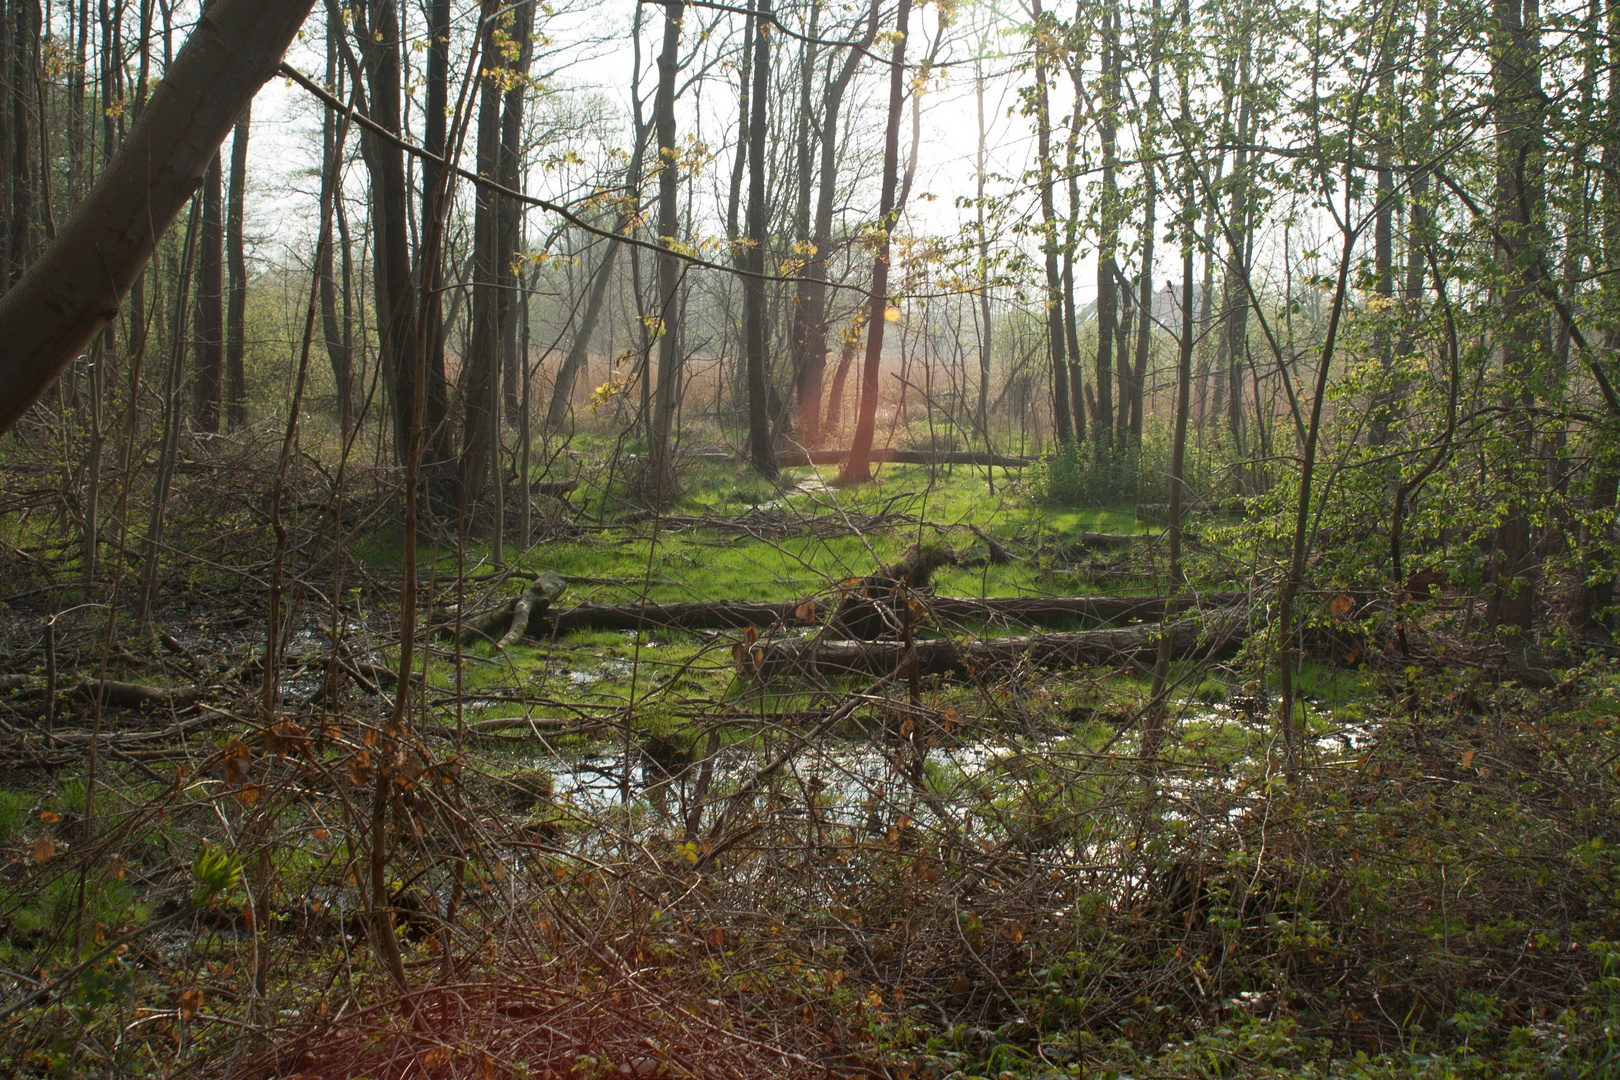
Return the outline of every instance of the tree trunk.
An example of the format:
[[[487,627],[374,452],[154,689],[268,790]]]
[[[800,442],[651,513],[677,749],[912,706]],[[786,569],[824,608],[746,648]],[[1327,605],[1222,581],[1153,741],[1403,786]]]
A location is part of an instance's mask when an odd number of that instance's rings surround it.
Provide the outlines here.
[[[536,0],[522,0],[512,9],[516,24],[509,31],[518,53],[510,69],[509,84],[503,101],[498,179],[502,186],[512,190],[522,190],[524,181],[522,131],[528,72],[533,54],[532,37],[536,11]],[[522,244],[522,205],[514,199],[498,198],[498,272],[501,286],[497,294],[502,333],[503,381],[507,415],[517,415],[520,358],[516,355],[518,276],[513,268]]]
[[[805,446],[801,426],[807,412],[799,401],[799,391],[805,387],[810,333],[801,304],[803,297],[803,269],[811,239],[811,203],[814,145],[811,138],[814,76],[818,57],[817,41],[820,30],[821,0],[811,0],[808,37],[800,56],[798,116],[795,125],[794,139],[796,148],[794,180],[796,187],[792,224],[793,256],[799,268],[799,282],[793,298],[793,319],[791,331],[792,386],[794,395],[793,438]],[[815,388],[816,399],[807,414],[813,425],[819,418],[819,399],[820,379],[818,375]]]
[[[1539,374],[1538,354],[1543,346],[1545,318],[1536,302],[1534,285],[1543,241],[1542,124],[1539,0],[1494,0],[1493,63],[1497,166],[1497,212],[1500,231],[1512,248],[1498,251],[1505,284],[1499,306],[1504,325],[1499,337],[1505,386],[1503,401],[1510,461],[1503,466],[1507,506],[1495,534],[1497,556],[1487,618],[1492,627],[1532,628],[1538,572],[1532,540],[1530,519],[1532,498],[1521,488],[1528,474],[1521,467],[1533,459],[1534,427],[1530,411],[1536,403],[1533,385]]]
[[[428,421],[431,456],[440,461],[448,459],[449,432],[442,429],[448,410],[448,382],[445,363],[446,332],[443,295],[445,262],[442,254],[419,272],[431,291],[425,304],[415,308],[425,315],[420,332],[426,347],[427,386],[441,388],[445,401],[433,403]],[[440,159],[447,153],[449,96],[449,40],[451,32],[450,0],[429,0],[427,7],[427,55],[425,68],[424,149]],[[441,166],[431,159],[422,160],[422,196],[420,216],[424,224],[434,215],[432,201],[441,181]],[[343,228],[345,220],[339,208],[338,224]]]
[[[1065,357],[1066,345],[1064,290],[1059,264],[1059,247],[1053,188],[1056,182],[1051,159],[1051,140],[1046,58],[1051,45],[1047,40],[1054,30],[1043,18],[1039,0],[1033,0],[1036,95],[1037,156],[1043,227],[1043,244],[1046,280],[1046,323],[1052,375],[1054,430],[1058,445],[1070,443],[1075,439],[1075,419],[1084,425],[1084,413],[1080,409],[1072,412],[1070,376]]]
[[[1234,453],[1240,456],[1244,453],[1242,372],[1247,353],[1247,334],[1249,307],[1249,255],[1252,242],[1252,222],[1249,210],[1248,183],[1249,141],[1252,93],[1249,83],[1252,48],[1251,31],[1246,22],[1239,32],[1243,35],[1242,52],[1239,58],[1237,140],[1232,177],[1233,194],[1226,239],[1228,255],[1226,272],[1228,305],[1225,327],[1225,345],[1226,371],[1216,376],[1225,378],[1227,419]]]
[[[22,88],[38,85],[40,28],[42,21],[38,0],[14,0],[13,11],[14,50],[10,75],[14,93],[11,105],[13,139],[11,147],[12,192],[10,204],[2,210],[10,214],[8,286],[19,281],[33,255],[34,217],[34,157],[30,145],[31,122],[36,115],[34,98]],[[0,415],[0,432],[15,419]]]
[[[195,326],[196,401],[194,419],[198,429],[207,432],[218,432],[220,427],[223,374],[224,232],[222,196],[222,172],[220,156],[216,153],[205,174],[199,240],[197,307]]]
[[[979,267],[979,375],[976,420],[981,435],[989,449],[988,399],[993,348],[993,329],[990,287],[990,268],[984,210],[986,177],[985,162],[987,134],[984,106],[985,81],[981,59],[976,61],[975,88],[978,128],[976,155],[976,190],[977,236]]]
[[[1145,386],[1153,326],[1154,268],[1158,165],[1154,151],[1157,145],[1156,130],[1160,120],[1160,76],[1161,34],[1159,0],[1154,0],[1150,29],[1149,94],[1143,125],[1143,217],[1141,226],[1142,266],[1139,285],[1138,320],[1129,423],[1130,444],[1140,453],[1143,438]],[[1191,270],[1184,265],[1183,287],[1184,303],[1183,347],[1191,346],[1190,315]],[[1179,483],[1179,477],[1172,476],[1172,491]],[[1184,259],[1191,259],[1191,248],[1184,250]],[[1178,400],[1177,423],[1181,422],[1181,408]]]
[[[825,678],[859,674],[879,676],[893,672],[913,649],[920,674],[995,679],[1010,668],[1025,665],[1059,669],[1105,665],[1133,665],[1154,656],[1168,636],[1173,657],[1232,655],[1246,636],[1246,622],[1231,612],[1213,612],[1204,627],[1187,622],[1163,629],[1158,623],[1129,627],[1004,637],[927,639],[914,642],[812,639],[761,641],[735,647],[739,671],[761,680],[801,677]]]
[[[889,304],[888,281],[892,231],[897,222],[899,209],[896,204],[900,125],[906,82],[904,64],[911,0],[898,0],[895,35],[890,68],[890,97],[886,122],[878,233],[873,269],[865,355],[862,373],[860,406],[850,454],[839,479],[847,483],[861,483],[871,480],[869,456],[873,444],[884,331]]]
[[[827,351],[827,322],[826,283],[837,195],[837,155],[842,101],[862,57],[875,40],[879,21],[879,0],[873,0],[867,15],[865,31],[855,46],[847,50],[842,66],[828,84],[823,96],[824,110],[819,135],[818,185],[811,248],[799,286],[796,318],[804,322],[804,354],[798,370],[799,441],[808,448],[824,444],[824,432],[819,420]],[[828,400],[828,428],[838,424],[838,403]],[[843,384],[834,380],[840,393]]]
[[[464,408],[461,470],[462,496],[468,508],[478,504],[495,467],[498,432],[500,323],[500,262],[497,194],[481,185],[475,191],[470,345],[463,359]],[[497,18],[484,22],[476,143],[476,169],[480,176],[495,177],[500,168],[501,104],[506,65],[497,34],[504,32]]]
[[[247,424],[247,391],[244,358],[245,340],[245,311],[247,287],[244,245],[244,206],[251,105],[245,107],[235,127],[225,222],[225,240],[228,282],[225,343],[226,413],[229,426],[234,429]]]
[[[752,275],[744,279],[744,325],[747,371],[750,457],[754,468],[766,477],[775,477],[777,470],[771,436],[766,366],[768,345],[765,284],[762,278],[766,265],[767,222],[765,150],[770,69],[769,36],[765,27],[771,16],[770,0],[758,0],[759,13],[752,65],[753,88],[751,102],[749,199],[747,221],[748,242],[745,267]]]
[[[1116,130],[1119,92],[1119,63],[1117,10],[1111,0],[1103,12],[1100,104],[1098,114],[1099,135],[1101,143],[1101,180],[1100,231],[1097,258],[1097,340],[1095,375],[1097,415],[1093,433],[1094,443],[1100,452],[1110,451],[1113,433],[1113,372],[1116,323],[1118,316],[1118,275],[1116,259],[1118,245],[1117,134]]]
[[[679,338],[673,326],[681,264],[673,252],[678,236],[678,150],[676,144],[675,95],[684,0],[666,0],[663,48],[658,60],[659,78],[654,110],[654,122],[659,148],[658,238],[663,249],[657,257],[658,283],[656,318],[658,349],[658,397],[650,412],[648,466],[642,480],[644,494],[659,508],[676,493],[673,445],[674,393],[680,363]]]
[[[1070,62],[1069,67],[1076,104],[1071,113],[1067,153],[1068,193],[1068,207],[1062,263],[1063,326],[1065,335],[1070,408],[1077,442],[1084,442],[1086,435],[1085,387],[1080,352],[1075,292],[1074,264],[1077,251],[1081,206],[1078,154],[1081,142],[1081,123],[1084,110],[1077,105],[1083,98],[1082,72],[1080,62]]]
[[[1181,520],[1184,498],[1186,436],[1191,406],[1191,377],[1195,326],[1193,314],[1193,281],[1194,265],[1192,229],[1198,212],[1191,168],[1185,172],[1180,225],[1182,234],[1181,329],[1178,353],[1167,530],[1168,561],[1165,609],[1160,625],[1168,629],[1181,584]],[[1141,754],[1145,761],[1156,761],[1161,743],[1167,702],[1169,667],[1174,655],[1174,643],[1167,629],[1161,635],[1154,667],[1149,702],[1144,714]],[[1180,66],[1180,136],[1188,146],[1193,140],[1190,93],[1185,65]],[[1153,64],[1150,95],[1156,101],[1160,34],[1158,0],[1153,1]],[[1181,32],[1190,37],[1190,0],[1179,0]],[[1151,293],[1144,291],[1144,311],[1151,301]],[[1141,431],[1138,425],[1132,432],[1140,446]],[[1144,255],[1144,265],[1151,266],[1151,257]],[[1142,344],[1138,341],[1138,356],[1142,356]],[[1155,166],[1149,161],[1150,176]]]
[[[409,238],[408,194],[402,148],[364,127],[361,134],[362,154],[370,171],[374,262],[373,280],[374,302],[380,337],[379,357],[387,376],[393,412],[394,453],[397,461],[404,463],[415,402],[416,289]],[[356,8],[355,33],[360,45],[370,96],[370,119],[395,136],[402,133],[402,92],[401,37],[397,0],[377,0],[369,6],[375,21],[371,26],[359,18],[361,8]],[[429,370],[425,388],[425,430],[431,437],[442,428],[446,391]],[[425,455],[434,461],[442,460],[442,449],[435,441]]]
[[[347,438],[352,418],[352,392],[351,359],[348,341],[338,310],[338,287],[334,269],[333,244],[320,246],[317,256],[321,264],[319,286],[323,336],[333,375],[342,435]],[[342,155],[342,148],[337,145],[338,125],[336,115],[331,109],[323,113],[322,205],[335,205],[337,194],[332,188],[338,172],[336,166]],[[341,97],[341,74],[337,54],[337,35],[343,31],[328,20],[326,85],[337,88]]]

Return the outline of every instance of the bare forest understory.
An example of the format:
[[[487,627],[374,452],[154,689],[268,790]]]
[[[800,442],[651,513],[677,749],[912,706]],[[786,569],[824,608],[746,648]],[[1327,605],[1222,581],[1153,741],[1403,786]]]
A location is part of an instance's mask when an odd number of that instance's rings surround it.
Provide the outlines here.
[[[0,0],[0,1077],[394,1080],[877,1078],[884,1080],[1600,1080],[1620,1072],[1620,0],[1077,0],[95,0]]]
[[[875,487],[838,491],[806,472],[766,485],[745,466],[695,457],[685,488],[714,494],[657,517],[615,500],[588,461],[534,506],[536,538],[500,566],[442,519],[421,522],[415,672],[401,704],[399,540],[387,473],[292,469],[284,500],[286,550],[271,544],[260,474],[274,445],[245,438],[186,446],[154,590],[144,604],[141,550],[109,543],[99,584],[87,590],[56,522],[73,514],[43,471],[11,470],[5,510],[30,526],[6,545],[0,749],[8,1070],[315,1077],[570,1076],[1555,1075],[1608,1068],[1615,964],[1620,668],[1577,643],[1524,649],[1480,636],[1488,598],[1439,582],[1310,596],[1297,730],[1279,730],[1264,668],[1267,597],[1235,538],[1255,524],[1240,506],[1198,515],[1185,530],[1191,583],[1165,607],[1164,530],[1153,509],[1044,510],[1019,476],[970,466],[887,466]],[[1162,643],[1170,660],[1160,699],[1151,674]]]

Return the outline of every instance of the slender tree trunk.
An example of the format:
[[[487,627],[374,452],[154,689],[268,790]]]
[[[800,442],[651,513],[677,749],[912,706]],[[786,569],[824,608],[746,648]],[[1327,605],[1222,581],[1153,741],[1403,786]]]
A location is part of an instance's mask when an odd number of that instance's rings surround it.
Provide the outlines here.
[[[510,70],[509,85],[504,97],[501,131],[499,180],[503,187],[521,191],[524,181],[522,144],[524,107],[527,94],[527,79],[533,51],[532,37],[536,11],[536,0],[522,0],[513,9],[515,24],[509,31],[518,54]],[[503,198],[498,199],[499,267],[501,286],[498,296],[503,343],[503,385],[508,415],[516,415],[518,409],[519,359],[516,354],[518,276],[513,268],[521,247],[522,205],[514,200]]]
[[[800,391],[808,386],[807,369],[809,363],[810,331],[803,308],[803,270],[811,240],[811,203],[814,145],[811,137],[813,101],[812,93],[818,54],[815,42],[819,34],[821,0],[812,0],[808,36],[812,40],[804,44],[800,59],[799,111],[795,128],[795,177],[797,184],[793,221],[794,260],[799,266],[799,282],[794,294],[791,347],[795,417],[794,438],[802,443],[804,436],[802,425],[808,415],[814,428],[819,417],[819,374],[815,381],[815,400],[807,411],[800,402]]]
[[[768,477],[775,477],[777,469],[770,428],[766,366],[768,343],[766,321],[766,292],[763,278],[767,237],[766,171],[765,150],[770,69],[769,37],[764,28],[771,15],[770,0],[757,0],[760,26],[754,45],[750,133],[750,172],[748,216],[748,240],[746,268],[754,275],[744,280],[744,318],[749,412],[750,458],[756,470]]]
[[[1117,11],[1113,0],[1103,9],[1100,104],[1098,114],[1099,135],[1101,143],[1101,183],[1100,230],[1097,257],[1097,348],[1095,362],[1095,376],[1097,415],[1092,436],[1099,452],[1110,451],[1113,432],[1113,371],[1116,322],[1118,317],[1118,274],[1116,260],[1118,244],[1118,211],[1116,130],[1119,90],[1119,60]]]
[[[1059,446],[1075,440],[1075,418],[1084,424],[1084,411],[1071,412],[1069,369],[1065,360],[1066,342],[1064,291],[1059,264],[1059,245],[1053,188],[1056,182],[1051,159],[1051,139],[1046,57],[1053,44],[1048,40],[1054,29],[1044,20],[1039,0],[1034,0],[1035,102],[1037,133],[1037,157],[1043,226],[1043,242],[1047,289],[1045,301],[1047,330],[1052,375],[1054,431]]]
[[[738,122],[736,148],[732,167],[726,212],[726,234],[733,259],[737,259],[741,253],[739,245],[739,222],[742,188],[746,172],[750,144],[749,127],[751,117],[752,69],[757,18],[757,0],[748,0],[745,19],[738,91]]]
[[[1070,408],[1077,442],[1083,442],[1086,436],[1087,414],[1085,403],[1085,387],[1078,335],[1078,316],[1076,308],[1074,266],[1077,250],[1079,223],[1082,215],[1078,159],[1084,110],[1080,106],[1084,93],[1080,64],[1076,61],[1069,64],[1076,104],[1071,113],[1066,165],[1068,196],[1068,206],[1062,264],[1063,326],[1065,336]]]
[[[1180,227],[1182,235],[1181,331],[1179,343],[1167,530],[1168,568],[1165,590],[1165,609],[1161,619],[1162,634],[1153,672],[1149,704],[1145,713],[1142,755],[1145,761],[1156,762],[1162,738],[1167,701],[1169,667],[1172,656],[1171,621],[1183,573],[1181,563],[1182,530],[1181,519],[1184,502],[1186,437],[1191,405],[1191,378],[1195,326],[1193,314],[1193,239],[1191,232],[1197,219],[1196,198],[1191,161],[1183,164],[1183,190]],[[1180,123],[1183,145],[1192,146],[1194,141],[1185,57],[1175,65],[1180,68]],[[1153,7],[1155,40],[1152,81],[1156,90],[1158,66],[1158,1]],[[1181,33],[1190,36],[1190,0],[1179,0]],[[1140,429],[1133,433],[1140,440]]]
[[[36,95],[27,94],[26,87],[43,86],[37,78],[41,17],[38,0],[13,0],[14,47],[10,81],[14,91],[11,107],[13,139],[11,149],[12,190],[10,203],[6,210],[10,213],[8,285],[17,283],[33,255],[34,217],[34,156],[30,146],[30,134],[34,127]]]
[[[545,431],[554,433],[561,430],[566,420],[578,373],[586,367],[590,344],[605,303],[619,249],[624,245],[609,240],[590,283],[586,304],[569,349],[555,379],[545,422]],[[640,194],[643,172],[644,153],[652,126],[642,116],[638,99],[633,118],[633,148],[625,174],[625,199],[614,228],[615,235],[627,234],[640,215]],[[637,5],[632,17],[632,37],[636,57],[632,80],[634,86],[640,83],[640,49],[643,6]]]
[[[976,157],[976,201],[979,268],[979,375],[976,417],[977,424],[989,450],[988,400],[993,350],[993,328],[990,289],[990,271],[988,238],[985,223],[985,189],[986,179],[985,160],[987,133],[985,118],[985,81],[981,59],[976,62],[975,84],[978,130]]]
[[[898,217],[896,196],[899,150],[899,128],[903,109],[906,81],[904,65],[911,0],[898,0],[895,35],[890,68],[890,97],[886,125],[879,216],[879,228],[872,277],[870,310],[867,321],[867,342],[862,374],[860,407],[849,457],[845,463],[840,479],[848,484],[870,481],[870,452],[873,444],[886,313],[889,307],[888,282],[891,234]]]
[[[14,130],[16,122],[16,100],[26,92],[14,80],[17,53],[27,44],[14,41],[16,22],[13,13],[15,3],[9,1],[0,4],[0,283],[9,284],[13,276],[10,208],[13,204],[15,185],[14,174],[16,162],[14,144]]]
[[[800,441],[807,447],[822,446],[825,440],[819,418],[827,352],[827,276],[838,187],[837,170],[841,108],[844,95],[858,67],[860,58],[875,40],[879,19],[879,0],[872,0],[866,19],[866,29],[856,45],[845,52],[843,64],[829,82],[823,96],[823,111],[818,140],[819,153],[818,184],[811,248],[798,289],[797,316],[804,321],[805,350],[797,387]],[[839,420],[837,404],[829,400],[827,425],[834,428]]]
[[[672,324],[676,309],[680,264],[672,250],[679,234],[678,207],[679,179],[675,107],[676,81],[680,64],[679,52],[684,0],[666,0],[663,48],[658,60],[659,78],[654,110],[654,121],[659,151],[658,174],[659,183],[658,226],[659,243],[666,249],[657,258],[658,284],[656,323],[658,330],[658,399],[649,416],[648,472],[643,479],[643,491],[659,508],[677,492],[671,429],[675,413],[674,388],[679,378],[679,337]]]
[[[1158,192],[1158,163],[1155,159],[1156,129],[1160,121],[1160,82],[1161,34],[1159,0],[1153,0],[1150,28],[1149,95],[1143,122],[1143,215],[1141,227],[1142,267],[1139,284],[1138,320],[1130,406],[1129,435],[1131,444],[1139,453],[1142,445],[1145,407],[1144,396],[1153,324],[1155,233]],[[1190,264],[1184,266],[1183,291],[1184,295],[1183,348],[1191,346]],[[1184,262],[1191,259],[1191,248],[1184,248]],[[1178,399],[1178,424],[1182,423],[1182,410]],[[1172,487],[1179,485],[1179,478],[1172,477]],[[1179,548],[1179,536],[1173,541]]]
[[[842,404],[848,375],[853,365],[853,361],[862,338],[862,333],[867,315],[867,311],[858,311],[845,331],[840,352],[840,357],[828,395],[828,411],[824,431],[834,432],[842,425]]]
[[[247,423],[247,389],[244,359],[247,282],[244,249],[244,207],[251,106],[244,109],[235,127],[225,222],[225,240],[228,280],[225,351],[226,395],[226,415],[230,428],[240,428]]]
[[[445,350],[446,334],[444,311],[444,258],[443,253],[418,271],[430,293],[425,304],[414,305],[425,316],[419,332],[426,345],[426,384],[430,388],[442,388],[443,402],[433,401],[428,412],[428,456],[435,464],[447,461],[450,436],[445,423],[449,408]],[[447,152],[449,97],[449,42],[451,31],[451,0],[427,0],[427,46],[423,132],[424,149],[436,157],[443,158]],[[421,164],[422,192],[420,219],[429,222],[434,212],[431,202],[441,181],[441,165],[426,158]],[[340,205],[337,212],[341,238],[346,236],[346,222]],[[430,476],[438,470],[431,464]],[[347,258],[347,241],[344,237],[345,254]]]
[[[320,297],[323,337],[333,374],[342,436],[347,440],[352,414],[352,394],[351,357],[338,309],[338,288],[334,269],[333,246],[329,244],[320,249]],[[326,190],[340,174],[338,163],[342,157],[342,148],[337,145],[337,117],[330,109],[323,114],[323,132],[322,199],[336,201],[338,192]],[[326,85],[334,87],[340,97],[342,72],[338,64],[336,35],[342,33],[341,25],[334,26],[329,18],[328,26]]]
[[[1237,140],[1232,177],[1232,208],[1228,219],[1227,246],[1228,255],[1227,278],[1228,311],[1225,325],[1226,399],[1228,426],[1234,453],[1241,457],[1244,452],[1242,374],[1247,355],[1249,255],[1252,244],[1252,225],[1248,187],[1250,122],[1252,109],[1250,79],[1252,49],[1251,30],[1246,21],[1240,30],[1243,38],[1239,62]]]
[[[362,154],[370,171],[374,261],[373,284],[375,309],[381,341],[379,358],[386,372],[391,395],[395,457],[403,465],[415,403],[416,289],[409,238],[408,193],[402,148],[365,127],[361,134]],[[369,89],[371,119],[389,133],[402,134],[402,89],[401,36],[397,0],[376,0],[368,6],[376,22],[363,19],[361,6],[352,7]],[[435,386],[430,370],[424,391],[427,396],[424,428],[430,440],[424,456],[431,461],[444,460],[432,441],[443,420],[445,404],[443,385]]]
[[[198,429],[207,432],[218,432],[220,427],[223,374],[223,328],[224,277],[222,171],[220,156],[216,153],[206,172],[203,185],[203,204],[199,235],[197,310],[195,321],[196,343],[196,399],[194,419]]]

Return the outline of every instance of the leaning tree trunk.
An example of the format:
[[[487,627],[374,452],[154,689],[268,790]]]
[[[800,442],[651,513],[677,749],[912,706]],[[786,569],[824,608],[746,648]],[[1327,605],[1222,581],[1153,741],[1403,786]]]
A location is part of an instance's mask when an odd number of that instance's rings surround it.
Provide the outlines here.
[[[889,302],[888,285],[891,233],[897,221],[896,191],[898,175],[899,133],[906,84],[904,59],[911,0],[899,0],[891,66],[889,107],[886,125],[877,247],[872,276],[870,311],[867,322],[867,344],[862,374],[860,406],[851,451],[840,477],[846,484],[871,480],[869,457],[873,443],[884,330]]]

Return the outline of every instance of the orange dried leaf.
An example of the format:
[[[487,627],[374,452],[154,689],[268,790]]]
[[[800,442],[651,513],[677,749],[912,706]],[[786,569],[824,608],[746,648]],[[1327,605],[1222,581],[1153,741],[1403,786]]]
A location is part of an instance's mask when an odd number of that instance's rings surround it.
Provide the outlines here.
[[[259,799],[262,790],[256,785],[248,782],[236,794],[236,798],[244,807],[253,807]]]
[[[41,835],[34,843],[32,849],[32,859],[35,864],[43,864],[55,856],[56,850],[53,840],[49,836]]]
[[[183,1020],[189,1020],[201,1009],[204,998],[203,991],[199,988],[192,988],[183,992],[180,997],[180,1015]]]
[[[39,814],[39,819],[42,823],[49,824],[54,824],[60,822],[63,816],[60,813],[52,811],[46,811]]]

